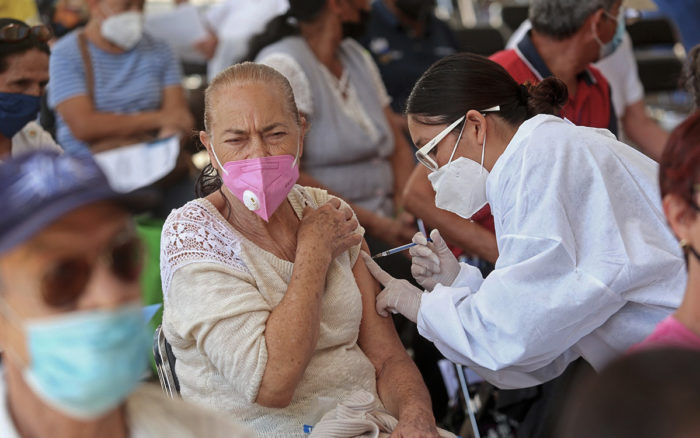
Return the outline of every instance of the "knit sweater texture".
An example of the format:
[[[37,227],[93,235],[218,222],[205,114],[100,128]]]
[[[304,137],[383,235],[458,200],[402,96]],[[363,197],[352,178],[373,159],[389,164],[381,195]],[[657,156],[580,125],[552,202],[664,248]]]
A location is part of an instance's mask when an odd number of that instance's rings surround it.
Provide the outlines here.
[[[321,307],[320,336],[312,357],[288,407],[282,409],[266,408],[255,403],[268,358],[265,336],[267,318],[284,296],[295,265],[259,247],[236,231],[211,203],[199,198],[172,212],[164,225],[161,246],[161,266],[164,295],[163,329],[176,357],[176,373],[180,383],[182,397],[205,407],[227,412],[233,420],[244,423],[263,436],[304,437],[304,424],[313,425],[325,412],[320,406],[331,408],[354,391],[365,390],[377,395],[375,369],[357,344],[362,311],[361,295],[352,271],[359,254],[359,245],[338,256],[329,267]],[[326,191],[296,185],[287,198],[300,220],[305,206],[318,207],[332,198]]]

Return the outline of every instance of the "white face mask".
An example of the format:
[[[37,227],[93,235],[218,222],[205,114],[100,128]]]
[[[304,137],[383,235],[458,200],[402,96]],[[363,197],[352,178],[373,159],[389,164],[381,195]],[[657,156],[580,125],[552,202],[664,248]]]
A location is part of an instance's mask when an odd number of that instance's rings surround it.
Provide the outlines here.
[[[452,162],[452,160],[462,135],[462,131],[448,163],[428,175],[429,179],[436,194],[436,207],[455,213],[467,220],[487,204],[486,189],[486,182],[489,172],[483,167],[486,137],[485,133],[482,148],[481,164],[464,157],[460,157]]]
[[[104,38],[119,47],[127,51],[132,49],[141,39],[143,35],[143,13],[134,11],[128,11],[107,17],[101,24],[101,33]]]

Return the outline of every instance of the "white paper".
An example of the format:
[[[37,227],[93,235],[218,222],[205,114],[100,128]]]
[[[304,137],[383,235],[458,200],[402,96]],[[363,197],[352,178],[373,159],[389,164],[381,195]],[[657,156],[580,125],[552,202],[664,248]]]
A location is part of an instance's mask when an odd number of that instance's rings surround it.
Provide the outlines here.
[[[170,173],[175,167],[180,149],[179,137],[175,136],[147,143],[141,143],[123,147],[95,154],[94,158],[105,174],[110,184],[115,191],[125,193],[148,186]]]
[[[191,47],[196,43],[206,37],[208,33],[203,24],[198,11],[197,7],[189,4],[182,4],[170,11],[152,14],[147,14],[145,20],[145,28],[150,35],[167,42],[177,51]]]

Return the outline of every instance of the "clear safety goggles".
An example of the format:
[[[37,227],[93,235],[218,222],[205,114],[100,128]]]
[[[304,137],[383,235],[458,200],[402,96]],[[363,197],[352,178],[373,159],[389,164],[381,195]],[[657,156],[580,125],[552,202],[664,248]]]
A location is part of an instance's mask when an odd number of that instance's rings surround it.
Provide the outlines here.
[[[415,154],[416,159],[422,164],[432,171],[436,171],[439,167],[437,163],[430,155],[435,147],[464,120],[466,116],[462,116],[442,131],[418,150]],[[500,106],[495,106],[481,111],[479,112],[483,114],[491,112],[496,112],[500,111]]]

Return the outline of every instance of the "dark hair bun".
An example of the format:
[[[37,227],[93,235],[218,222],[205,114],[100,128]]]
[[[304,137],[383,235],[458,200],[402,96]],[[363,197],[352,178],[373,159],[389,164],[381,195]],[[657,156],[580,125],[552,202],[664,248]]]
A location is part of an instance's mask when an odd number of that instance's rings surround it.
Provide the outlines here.
[[[548,77],[536,85],[528,85],[529,89],[528,110],[528,118],[538,114],[550,114],[559,116],[562,108],[568,102],[568,89],[564,82],[554,77]]]

